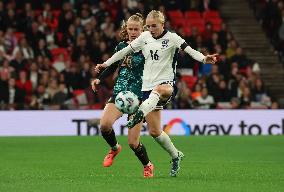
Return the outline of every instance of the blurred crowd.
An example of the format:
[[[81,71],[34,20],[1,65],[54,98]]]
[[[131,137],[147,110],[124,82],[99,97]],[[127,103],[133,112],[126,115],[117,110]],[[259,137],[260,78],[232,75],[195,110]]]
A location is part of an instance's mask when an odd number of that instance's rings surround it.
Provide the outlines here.
[[[34,0],[2,0],[0,4],[0,110],[45,109],[101,109],[111,95],[115,75],[106,78],[95,93],[91,90],[90,81],[97,76],[92,69],[95,64],[107,60],[113,53],[115,47],[119,41],[119,32],[122,21],[127,19],[131,14],[138,12],[146,16],[150,9],[157,9],[163,12],[167,17],[166,28],[175,31],[180,35],[195,49],[205,54],[212,53],[220,53],[218,65],[200,64],[193,60],[187,54],[180,52],[178,59],[178,76],[177,81],[178,93],[173,103],[167,108],[182,109],[198,108],[202,109],[215,108],[230,108],[234,109],[247,108],[278,108],[278,104],[274,101],[260,76],[261,70],[257,62],[247,57],[223,21],[217,29],[213,23],[206,21],[202,30],[194,25],[185,27],[173,23],[170,13],[178,10],[182,15],[188,11],[199,12],[202,17],[203,13],[214,11],[218,13],[218,1],[210,0],[91,0],[76,0],[62,1],[46,0],[42,1]]]
[[[253,10],[256,17],[261,24],[270,41],[279,57],[281,63],[284,65],[284,1],[282,0],[248,0],[250,4],[250,6]]]

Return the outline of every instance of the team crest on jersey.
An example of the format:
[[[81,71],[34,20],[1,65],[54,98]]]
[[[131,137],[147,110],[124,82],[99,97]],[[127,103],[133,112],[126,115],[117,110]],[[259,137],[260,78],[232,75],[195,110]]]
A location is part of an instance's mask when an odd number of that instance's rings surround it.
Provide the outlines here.
[[[164,39],[162,42],[162,49],[168,47],[169,39]]]

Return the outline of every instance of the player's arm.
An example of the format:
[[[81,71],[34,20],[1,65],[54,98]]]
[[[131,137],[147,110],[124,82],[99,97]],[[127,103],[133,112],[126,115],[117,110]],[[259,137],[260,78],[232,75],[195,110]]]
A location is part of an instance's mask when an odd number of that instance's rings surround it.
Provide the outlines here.
[[[101,72],[96,79],[94,79],[91,83],[92,88],[94,92],[97,90],[97,87],[103,79],[104,79],[115,72],[119,65],[119,62],[116,62],[115,64],[108,67]]]
[[[214,64],[216,63],[218,54],[207,55],[205,56],[200,52],[191,48],[185,41],[181,46],[181,49],[185,51],[187,53],[194,59],[200,62],[205,63],[209,63]]]
[[[121,60],[128,54],[132,52],[136,52],[140,50],[141,50],[142,44],[143,46],[143,41],[144,37],[143,32],[139,37],[132,41],[128,46],[117,52],[110,58],[105,62],[102,64],[97,64],[95,70],[98,74],[99,72],[102,68],[105,68],[120,60]]]
[[[110,58],[102,64],[97,64],[95,68],[95,71],[98,73],[103,69],[110,66],[116,62],[123,59],[125,56],[133,51],[131,47],[130,46],[129,44],[128,46],[117,52]]]
[[[188,54],[194,59],[200,62],[205,63],[212,63],[212,64],[216,63],[217,59],[218,58],[216,58],[218,54],[214,54],[205,56],[200,52],[191,48],[185,41],[185,40],[176,34],[174,34],[173,37],[175,39],[176,45],[179,48],[183,50]]]

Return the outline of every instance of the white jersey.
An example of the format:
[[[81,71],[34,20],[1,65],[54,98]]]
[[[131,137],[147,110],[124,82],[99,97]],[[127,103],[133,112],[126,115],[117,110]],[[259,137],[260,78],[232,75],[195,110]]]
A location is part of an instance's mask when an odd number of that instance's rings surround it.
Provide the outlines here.
[[[105,62],[106,66],[109,66],[117,61],[122,60],[124,56],[125,56],[133,51],[137,52],[141,50],[145,58],[145,62],[143,74],[143,78],[142,91],[147,91],[151,90],[158,85],[164,82],[170,81],[174,81],[175,77],[177,56],[178,52],[181,48],[193,58],[200,62],[204,62],[205,56],[201,53],[193,49],[184,42],[186,41],[175,33],[164,31],[161,36],[157,38],[153,38],[149,31],[145,32],[141,33],[141,35],[133,41],[125,48],[117,52],[110,58]]]
[[[143,80],[142,91],[146,91],[151,90],[156,86],[164,82],[169,81],[174,81],[175,77],[176,69],[177,56],[178,52],[185,40],[176,34],[168,31],[164,31],[164,33],[158,38],[153,38],[149,31],[147,31],[142,33],[139,37],[130,43],[131,48],[136,52],[141,50],[145,58],[145,62],[143,74]]]

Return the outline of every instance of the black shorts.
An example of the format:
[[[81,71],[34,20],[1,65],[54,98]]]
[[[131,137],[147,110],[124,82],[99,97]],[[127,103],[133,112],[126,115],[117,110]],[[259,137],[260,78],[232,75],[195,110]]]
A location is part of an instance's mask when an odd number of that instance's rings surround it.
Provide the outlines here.
[[[107,103],[111,103],[115,104],[115,100],[116,96],[112,96],[108,99]],[[141,103],[141,101],[143,100],[139,99],[140,105]]]
[[[173,87],[173,91],[171,97],[170,95],[168,99],[164,101],[160,100],[159,101],[155,109],[156,110],[162,110],[164,107],[166,105],[174,98],[177,92],[177,88],[174,81],[167,81],[160,84],[160,85],[164,84],[168,84],[172,86]],[[143,97],[142,101],[144,101],[149,98],[150,93],[151,95],[152,90],[148,91],[143,91]]]

